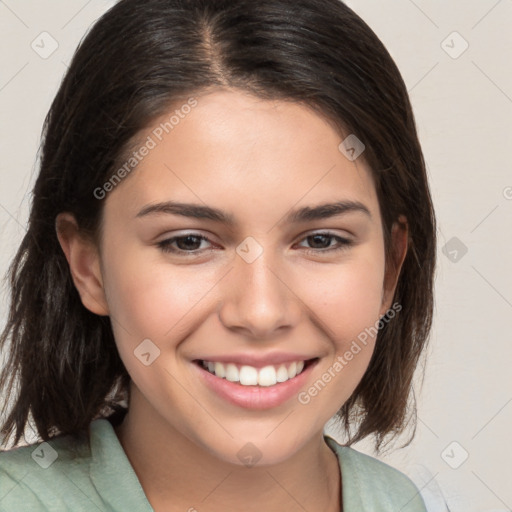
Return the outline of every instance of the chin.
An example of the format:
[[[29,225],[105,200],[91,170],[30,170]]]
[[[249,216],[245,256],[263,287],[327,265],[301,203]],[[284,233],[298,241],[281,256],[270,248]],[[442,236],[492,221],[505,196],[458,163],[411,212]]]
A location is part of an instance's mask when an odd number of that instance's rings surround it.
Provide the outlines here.
[[[213,445],[214,439],[211,437],[204,441],[203,447],[207,450],[216,458],[226,463],[241,467],[256,467],[273,466],[281,463],[293,457],[308,439],[296,439],[294,435],[288,435],[289,433],[285,431],[286,436],[282,433],[278,433],[279,426],[275,424],[276,431],[268,435],[267,429],[251,436],[245,432],[244,435],[236,436],[232,439],[226,439],[227,435],[217,444]],[[295,426],[299,432],[301,430]],[[253,430],[257,430],[257,426]]]

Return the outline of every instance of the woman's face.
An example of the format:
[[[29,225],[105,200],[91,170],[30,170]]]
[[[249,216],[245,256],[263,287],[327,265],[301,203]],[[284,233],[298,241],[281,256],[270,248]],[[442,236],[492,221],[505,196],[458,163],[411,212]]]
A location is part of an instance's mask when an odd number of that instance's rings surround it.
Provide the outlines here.
[[[218,91],[202,96],[161,118],[142,136],[137,167],[106,196],[101,253],[101,277],[105,298],[119,352],[133,382],[132,393],[142,399],[146,420],[155,419],[217,457],[238,464],[244,463],[242,447],[262,457],[261,465],[281,462],[322,432],[325,425],[353,392],[368,366],[375,340],[368,332],[390,306],[392,290],[385,293],[385,265],[383,236],[378,201],[371,177],[361,158],[351,161],[338,148],[343,139],[318,115],[296,103],[265,101],[238,91]],[[201,361],[209,362],[219,376],[204,368]],[[293,378],[296,362],[303,372]],[[242,379],[242,384],[221,377],[223,370],[231,380]]]

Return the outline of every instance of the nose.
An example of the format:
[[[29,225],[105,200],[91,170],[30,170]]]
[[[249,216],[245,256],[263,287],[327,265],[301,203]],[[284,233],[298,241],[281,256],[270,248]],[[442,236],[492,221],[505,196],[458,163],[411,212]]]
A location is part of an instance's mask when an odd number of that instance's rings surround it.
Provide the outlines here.
[[[269,339],[296,325],[299,320],[301,312],[301,301],[293,291],[294,287],[290,272],[284,272],[281,267],[267,257],[264,250],[262,255],[250,264],[236,256],[234,267],[223,284],[222,297],[218,310],[219,319],[226,328],[237,331],[251,338],[262,340]]]

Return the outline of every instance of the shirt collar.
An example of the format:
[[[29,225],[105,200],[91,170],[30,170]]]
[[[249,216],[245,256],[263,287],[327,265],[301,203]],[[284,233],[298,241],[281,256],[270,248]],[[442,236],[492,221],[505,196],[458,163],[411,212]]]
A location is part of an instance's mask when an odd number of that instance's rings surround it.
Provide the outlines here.
[[[94,420],[90,425],[90,439],[92,460],[90,470],[91,480],[106,504],[108,505],[111,511],[122,512],[129,510],[136,510],[142,512],[154,512],[147,498],[135,472],[127,457],[111,423],[105,418]]]
[[[362,489],[361,482],[358,475],[358,471],[355,465],[353,458],[349,456],[352,448],[340,445],[331,437],[324,434],[324,440],[331,449],[337,456],[342,478],[341,479],[341,496],[343,507],[343,512],[350,512],[366,510],[360,498],[364,495]]]
[[[90,426],[90,437],[92,461],[90,471],[91,480],[104,500],[113,511],[137,510],[141,512],[154,512],[146,496],[138,478],[119,440],[111,423],[103,417],[92,422]],[[361,493],[361,486],[351,457],[341,454],[351,449],[340,445],[328,435],[324,435],[325,442],[337,457],[342,477],[342,483],[341,496],[344,512],[350,512],[364,509],[360,499]]]

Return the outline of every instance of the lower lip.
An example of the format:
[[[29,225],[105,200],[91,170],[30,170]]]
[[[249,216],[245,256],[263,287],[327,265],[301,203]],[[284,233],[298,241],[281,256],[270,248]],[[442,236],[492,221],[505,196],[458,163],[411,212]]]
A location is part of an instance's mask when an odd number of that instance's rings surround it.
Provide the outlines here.
[[[207,386],[214,391],[221,397],[232,404],[248,409],[261,410],[277,407],[296,395],[305,384],[313,368],[319,360],[315,360],[308,363],[307,367],[297,376],[284,382],[271,386],[245,386],[238,383],[229,381],[223,378],[219,378],[202,367],[200,363],[194,362],[193,365],[198,370],[201,377]]]

